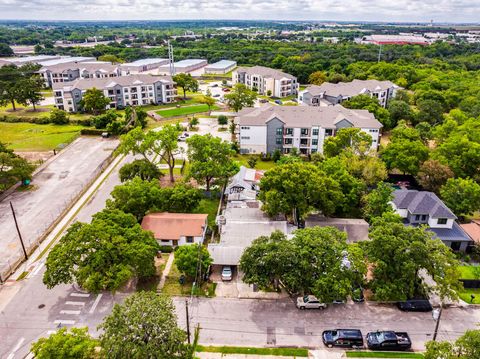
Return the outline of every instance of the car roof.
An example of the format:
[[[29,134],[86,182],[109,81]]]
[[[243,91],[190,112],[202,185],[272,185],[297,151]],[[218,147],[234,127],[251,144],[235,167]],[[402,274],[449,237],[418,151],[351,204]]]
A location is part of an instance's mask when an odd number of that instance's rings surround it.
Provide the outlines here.
[[[362,338],[362,335],[360,330],[356,329],[337,329],[337,332],[343,336],[345,337],[352,338],[358,338],[358,337]]]

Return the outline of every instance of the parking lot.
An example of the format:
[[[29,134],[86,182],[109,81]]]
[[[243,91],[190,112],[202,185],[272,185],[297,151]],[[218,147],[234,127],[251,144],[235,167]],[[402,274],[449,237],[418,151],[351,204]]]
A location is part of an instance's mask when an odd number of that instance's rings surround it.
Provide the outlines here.
[[[62,151],[46,165],[44,169],[34,176],[32,183],[32,191],[16,191],[0,202],[0,275],[4,278],[9,270],[19,259],[23,258],[23,253],[10,208],[10,201],[14,206],[20,230],[27,250],[34,246],[65,209],[69,207],[73,200],[101,170],[104,163],[117,145],[119,141],[92,137],[81,137]]]

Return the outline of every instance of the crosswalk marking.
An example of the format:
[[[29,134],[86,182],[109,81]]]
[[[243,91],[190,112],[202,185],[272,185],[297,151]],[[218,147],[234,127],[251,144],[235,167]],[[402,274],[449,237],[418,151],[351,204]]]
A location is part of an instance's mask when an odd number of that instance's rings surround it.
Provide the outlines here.
[[[66,301],[65,304],[67,305],[71,305],[84,306],[85,304],[84,302],[72,301]]]
[[[68,325],[72,325],[76,322],[73,320],[69,320],[59,319],[61,320],[56,320],[55,319],[54,324]]]
[[[70,296],[75,297],[82,297],[87,298],[91,295],[87,293],[74,293],[76,292],[72,293],[71,292]]]
[[[62,310],[61,309],[60,314],[64,314],[79,315],[81,311],[79,310]]]

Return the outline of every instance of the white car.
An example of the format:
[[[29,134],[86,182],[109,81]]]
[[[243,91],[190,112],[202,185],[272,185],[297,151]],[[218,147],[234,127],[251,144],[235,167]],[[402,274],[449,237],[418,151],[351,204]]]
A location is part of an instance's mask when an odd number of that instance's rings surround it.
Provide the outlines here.
[[[327,304],[323,303],[320,302],[315,296],[311,295],[305,295],[305,296],[297,298],[297,308],[302,309],[325,309],[327,306]]]
[[[229,266],[224,266],[222,270],[221,277],[223,281],[231,281],[232,279],[232,268]]]

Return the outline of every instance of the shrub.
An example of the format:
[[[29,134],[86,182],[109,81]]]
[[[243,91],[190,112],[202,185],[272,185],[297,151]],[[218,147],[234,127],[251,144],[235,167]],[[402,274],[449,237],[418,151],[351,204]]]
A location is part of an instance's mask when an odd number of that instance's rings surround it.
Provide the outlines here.
[[[161,245],[160,247],[160,251],[163,253],[169,253],[173,252],[174,248],[174,247],[166,245]]]
[[[69,118],[68,114],[65,111],[55,108],[51,111],[49,118],[50,122],[54,124],[60,125],[69,123]]]

